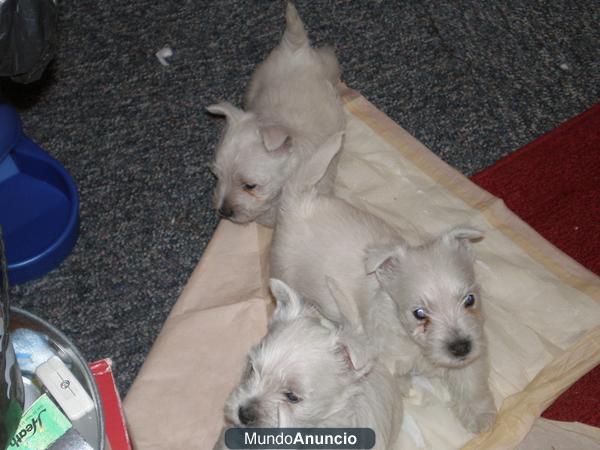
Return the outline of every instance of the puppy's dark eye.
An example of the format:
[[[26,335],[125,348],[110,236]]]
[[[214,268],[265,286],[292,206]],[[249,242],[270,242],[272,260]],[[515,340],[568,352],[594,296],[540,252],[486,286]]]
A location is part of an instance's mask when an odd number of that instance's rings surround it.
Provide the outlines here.
[[[284,394],[286,398],[290,403],[299,403],[301,400],[301,398],[297,396],[297,395],[290,391],[288,391]]]
[[[251,184],[247,183],[243,185],[243,189],[247,191],[251,191],[255,189],[257,185],[255,184]]]
[[[469,294],[464,298],[463,303],[463,304],[465,308],[469,308],[474,306],[476,301],[474,294]]]
[[[424,320],[427,318],[427,314],[424,308],[419,308],[413,311],[413,313],[414,317],[418,320]]]

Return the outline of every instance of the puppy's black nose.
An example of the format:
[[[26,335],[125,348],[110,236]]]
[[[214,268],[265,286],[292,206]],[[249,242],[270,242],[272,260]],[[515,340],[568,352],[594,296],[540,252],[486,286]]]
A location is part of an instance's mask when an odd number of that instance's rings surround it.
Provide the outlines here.
[[[471,344],[470,340],[464,339],[459,339],[449,344],[448,347],[449,352],[456,357],[463,357],[467,355],[471,350]]]
[[[232,208],[226,205],[222,205],[218,210],[218,212],[221,217],[228,218],[232,217],[234,213],[232,209]]]
[[[238,414],[240,422],[244,425],[250,425],[254,424],[257,419],[257,414],[254,406],[250,405],[251,406],[245,405],[247,406],[240,406],[238,410]]]

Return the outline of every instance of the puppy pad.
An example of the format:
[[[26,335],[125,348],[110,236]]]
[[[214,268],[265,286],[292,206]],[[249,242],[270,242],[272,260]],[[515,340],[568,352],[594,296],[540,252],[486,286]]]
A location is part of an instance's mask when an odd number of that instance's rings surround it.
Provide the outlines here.
[[[554,426],[536,420],[547,406],[576,380],[600,362],[600,279],[547,242],[503,205],[503,201],[488,194],[446,164],[356,92],[342,87],[349,122],[336,183],[336,194],[398,227],[409,241],[418,242],[425,234],[436,234],[455,225],[470,224],[485,231],[485,239],[474,245],[477,258],[476,272],[484,293],[483,298],[491,368],[490,383],[499,412],[495,426],[488,432],[476,437],[464,430],[448,407],[448,392],[439,381],[416,376],[405,403],[405,418],[396,449],[513,448],[538,440],[546,432],[569,434],[569,438],[599,439],[600,430],[592,427],[579,428]],[[137,449],[211,449],[222,426],[224,400],[240,378],[248,349],[262,338],[273,303],[268,293],[268,251],[271,231],[255,224],[243,226],[221,221],[212,240],[166,322],[124,403],[132,438]]]

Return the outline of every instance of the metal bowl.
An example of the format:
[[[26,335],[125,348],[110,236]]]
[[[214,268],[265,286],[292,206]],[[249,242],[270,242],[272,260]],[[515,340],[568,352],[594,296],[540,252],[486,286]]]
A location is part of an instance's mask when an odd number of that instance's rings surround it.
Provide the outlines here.
[[[100,396],[95,381],[91,372],[87,365],[86,361],[71,341],[61,332],[44,320],[26,311],[16,307],[11,307],[10,325],[9,327],[10,331],[20,328],[29,329],[46,335],[57,351],[58,356],[69,366],[74,375],[85,389],[94,402],[95,408],[94,412],[97,425],[97,438],[92,442],[87,443],[96,450],[105,450],[105,437],[104,418],[102,412],[102,406]]]

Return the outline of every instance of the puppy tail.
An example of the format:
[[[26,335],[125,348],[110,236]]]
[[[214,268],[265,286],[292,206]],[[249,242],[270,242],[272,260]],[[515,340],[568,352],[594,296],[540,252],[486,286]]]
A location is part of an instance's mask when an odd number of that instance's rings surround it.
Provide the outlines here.
[[[286,26],[282,40],[282,45],[287,46],[291,51],[295,51],[307,46],[308,46],[308,37],[304,27],[304,25],[300,18],[297,10],[291,2],[288,2],[286,12]]]

